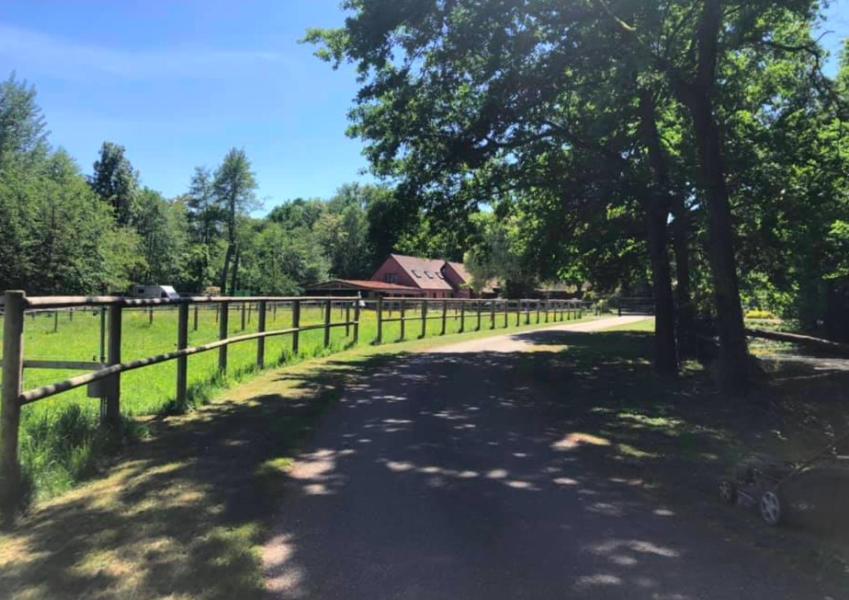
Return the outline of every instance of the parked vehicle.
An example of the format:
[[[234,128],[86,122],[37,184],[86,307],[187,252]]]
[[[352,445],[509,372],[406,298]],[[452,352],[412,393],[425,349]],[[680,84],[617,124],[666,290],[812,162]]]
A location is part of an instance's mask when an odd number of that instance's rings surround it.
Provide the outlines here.
[[[179,299],[180,295],[176,291],[173,286],[165,285],[134,285],[132,291],[132,295],[136,297],[145,298],[175,299]]]

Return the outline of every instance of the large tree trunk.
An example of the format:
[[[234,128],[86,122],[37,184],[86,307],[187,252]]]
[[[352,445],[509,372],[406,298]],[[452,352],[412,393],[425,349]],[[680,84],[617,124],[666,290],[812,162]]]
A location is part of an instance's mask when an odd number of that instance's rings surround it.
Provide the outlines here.
[[[696,136],[701,178],[707,206],[709,229],[708,254],[711,270],[717,316],[718,331],[720,344],[719,355],[721,386],[727,391],[738,392],[745,391],[748,386],[749,358],[740,298],[733,239],[733,224],[722,156],[719,127],[716,121],[710,98],[697,90],[688,96],[687,106],[690,112]]]
[[[685,81],[679,73],[671,73],[672,87],[689,112],[693,123],[699,161],[701,185],[707,206],[709,229],[708,253],[714,291],[720,346],[719,352],[720,384],[725,391],[742,392],[748,387],[749,358],[740,298],[733,240],[733,226],[722,151],[720,130],[713,107],[712,92],[715,85],[720,33],[723,22],[722,0],[705,0],[697,33],[698,58],[695,81]]]
[[[671,281],[671,274],[668,250],[668,222],[670,203],[670,182],[668,164],[657,127],[655,100],[651,91],[643,88],[640,92],[640,131],[643,142],[647,148],[654,184],[643,204],[646,217],[648,249],[652,268],[652,282],[655,307],[655,370],[662,374],[676,374],[678,370],[678,357],[675,333],[675,309]]]
[[[652,283],[655,307],[655,349],[654,364],[657,372],[664,375],[675,375],[678,370],[678,361],[675,336],[675,311],[671,281],[670,266],[668,252],[667,215],[665,211],[648,209],[646,213],[648,247],[652,271]]]
[[[232,294],[236,292],[238,288],[238,273],[239,269],[240,253],[238,245],[236,245],[234,253],[232,275],[230,289],[230,293]]]
[[[690,218],[683,199],[679,197],[673,200],[672,212],[675,218],[672,224],[672,243],[675,257],[676,279],[675,296],[677,312],[677,337],[679,356],[684,357],[692,357],[696,355],[697,345],[697,340],[695,328],[695,308],[693,304],[690,279]]]
[[[220,293],[222,296],[226,296],[228,275],[230,262],[232,257],[233,248],[233,244],[228,244],[225,254],[223,267],[222,269],[220,281]]]

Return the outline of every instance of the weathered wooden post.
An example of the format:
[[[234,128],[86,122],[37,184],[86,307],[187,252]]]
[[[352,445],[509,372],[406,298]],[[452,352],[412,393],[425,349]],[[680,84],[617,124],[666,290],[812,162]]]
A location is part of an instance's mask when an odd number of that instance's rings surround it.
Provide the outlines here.
[[[490,300],[490,329],[495,329],[496,324],[495,305],[495,299]]]
[[[198,304],[195,304],[193,310],[193,331],[197,331],[198,330],[199,318],[199,308]]]
[[[400,340],[404,341],[405,337],[405,328],[406,316],[405,318],[406,304],[405,299],[402,298],[400,301]]]
[[[177,359],[177,402],[178,406],[184,406],[187,400],[187,376],[188,356],[182,356]],[[186,303],[178,305],[178,321],[177,344],[178,350],[182,350],[188,347],[188,319],[189,305]]]
[[[447,300],[443,299],[442,305],[441,326],[441,335],[445,336],[447,327],[447,318],[448,304]]]
[[[427,332],[427,300],[422,298],[421,315],[421,332],[420,337],[425,339]]]
[[[275,302],[272,305],[272,321],[276,323],[277,314],[277,310],[278,304],[279,303]]]
[[[228,324],[229,318],[229,302],[224,301],[219,304],[219,310],[220,314],[219,319],[219,340],[227,339],[229,332],[229,328]],[[219,347],[219,373],[226,373],[227,368],[228,346],[225,344]]]
[[[481,302],[479,298],[475,303],[476,307],[476,331],[480,331],[481,327]]]
[[[354,315],[353,338],[353,343],[356,347],[359,341],[359,336],[361,304],[361,298],[358,293],[358,296],[355,302]]]
[[[58,310],[54,310],[53,317],[54,317],[53,321],[53,333],[57,333],[58,331],[59,319],[58,314],[59,314]]]
[[[257,340],[257,366],[260,370],[265,368],[266,337],[259,337]],[[262,300],[257,304],[258,318],[258,332],[262,333],[266,331],[266,301]]]
[[[153,325],[153,313],[154,309],[152,305],[148,308],[149,325]]]
[[[460,322],[459,333],[463,333],[465,330],[465,301],[461,299],[460,304]]]
[[[297,357],[299,353],[299,335],[301,307],[301,301],[297,299],[293,301],[292,308],[292,317],[293,339],[292,349],[293,357]]]
[[[71,322],[73,321],[74,308],[72,307],[71,307],[68,314],[69,318],[68,320]]]
[[[242,301],[241,306],[241,316],[240,331],[244,331],[246,327],[246,303]]]
[[[538,299],[535,301],[536,305],[536,324],[540,324],[541,320],[541,309],[540,300]]]
[[[382,296],[378,296],[377,301],[377,305],[376,309],[377,313],[377,331],[376,335],[375,344],[381,344],[383,337],[383,300]]]
[[[120,303],[110,304],[108,311],[108,330],[109,328],[107,359],[108,365],[116,365],[121,363],[122,330],[122,317],[123,307]],[[119,372],[109,378],[106,396],[105,424],[110,427],[117,427],[120,422],[120,404],[121,376]]]
[[[5,291],[3,350],[3,368],[2,397],[0,401],[0,484],[0,510],[10,517],[21,496],[21,475],[18,454],[20,418],[20,409],[19,397],[22,387],[24,342],[24,313],[26,305],[26,296],[22,290]]]
[[[346,302],[344,311],[345,327],[345,334],[346,338],[350,336],[350,311],[351,307],[350,303]]]
[[[251,323],[253,308],[253,303],[248,303],[247,310],[247,323],[249,324]]]
[[[522,302],[521,300],[517,300],[516,303],[516,325],[517,327],[521,324]]]
[[[505,300],[504,305],[504,325],[503,323],[504,328],[507,328],[509,324],[508,323],[510,304],[509,298],[508,300]]]
[[[330,326],[332,317],[332,300],[329,299],[325,301],[324,330],[324,347],[327,348],[330,346],[331,338],[331,330]]]

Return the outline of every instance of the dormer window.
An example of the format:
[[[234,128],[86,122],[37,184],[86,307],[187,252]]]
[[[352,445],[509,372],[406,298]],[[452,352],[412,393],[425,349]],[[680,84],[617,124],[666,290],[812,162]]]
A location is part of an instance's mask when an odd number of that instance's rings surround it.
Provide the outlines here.
[[[426,271],[424,272],[427,278],[432,279],[434,278],[433,273],[430,272],[430,271]]]
[[[421,278],[422,277],[419,271],[415,270],[416,269],[411,269],[412,274],[416,277],[419,278]]]

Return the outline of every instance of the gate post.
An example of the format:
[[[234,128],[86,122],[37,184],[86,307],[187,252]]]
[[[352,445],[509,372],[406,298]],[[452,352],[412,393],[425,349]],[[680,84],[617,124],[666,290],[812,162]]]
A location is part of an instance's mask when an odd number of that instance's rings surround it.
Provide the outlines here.
[[[292,329],[293,327],[292,350],[293,358],[297,357],[299,353],[300,314],[301,302],[300,300],[294,300],[292,307]]]
[[[330,326],[332,317],[332,300],[329,299],[325,301],[324,335],[324,347],[327,348],[330,346],[331,338],[331,330]]]
[[[220,314],[219,319],[219,340],[227,339],[229,332],[228,322],[229,320],[229,302],[224,301],[219,304],[219,310]],[[228,347],[226,344],[219,347],[219,373],[226,373],[227,367]]]
[[[108,327],[109,331],[108,340],[107,361],[109,365],[121,364],[122,318],[122,306],[118,304],[111,304],[108,310]],[[105,420],[108,427],[116,427],[120,422],[120,384],[121,374],[117,373],[109,378],[107,386]]]
[[[383,336],[383,300],[382,296],[378,296],[377,303],[377,332],[376,337],[375,344],[381,344]]]
[[[21,474],[18,454],[20,414],[19,396],[21,392],[23,369],[24,335],[24,312],[26,305],[26,295],[22,290],[5,291],[4,321],[2,403],[0,407],[0,511],[10,517],[21,495]]]
[[[447,315],[448,304],[447,300],[443,300],[442,306],[441,325],[441,335],[446,335]]]
[[[266,332],[266,312],[267,306],[266,301],[263,300],[258,302],[258,332]],[[259,337],[257,340],[257,365],[259,369],[263,369],[265,366],[265,355],[266,341],[265,337]]]
[[[184,406],[187,399],[187,356],[182,356],[177,359],[177,400],[178,406]],[[178,325],[177,346],[178,350],[184,350],[188,345],[188,333],[189,305],[186,303],[178,305]],[[197,313],[195,305],[195,316]]]

